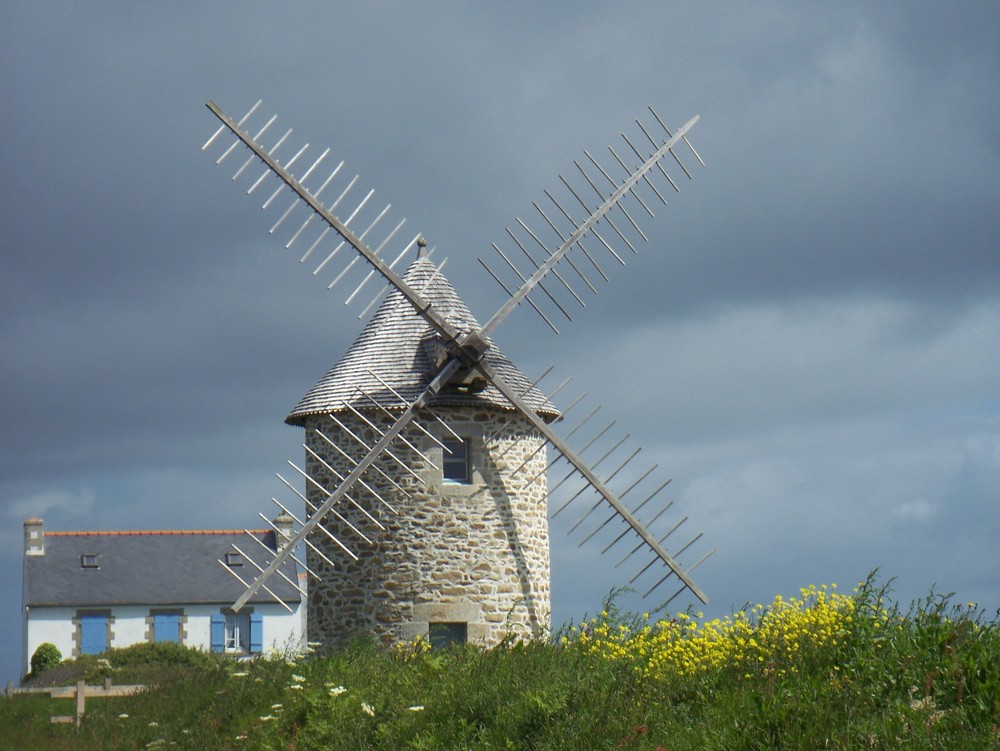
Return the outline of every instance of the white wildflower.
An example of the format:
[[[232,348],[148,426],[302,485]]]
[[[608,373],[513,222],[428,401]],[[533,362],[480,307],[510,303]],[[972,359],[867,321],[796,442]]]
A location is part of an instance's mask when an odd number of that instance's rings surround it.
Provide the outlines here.
[[[329,693],[333,696],[339,696],[346,693],[347,689],[341,685],[329,688]]]
[[[361,708],[364,713],[374,718],[375,714],[374,708],[369,704],[365,702],[361,702]]]
[[[130,716],[126,713],[122,713],[118,715],[119,719],[126,719]]]
[[[271,705],[271,709],[280,709],[284,706],[280,703],[276,703]]]
[[[303,686],[300,684],[293,684],[289,686],[288,687],[289,690],[303,690]]]
[[[246,677],[250,674],[249,673],[245,671],[240,671],[242,672],[235,672],[230,675],[233,677]]]
[[[159,726],[158,722],[154,721],[152,721],[148,723],[148,727],[152,727],[154,728]]]
[[[296,674],[292,674],[291,678],[296,682],[301,683],[305,681],[304,677]]]
[[[415,705],[408,707],[409,711],[417,712],[418,711],[423,711],[425,706],[421,705]]]
[[[269,714],[268,715],[260,716],[260,720],[265,722],[274,720],[277,718],[273,715]]]

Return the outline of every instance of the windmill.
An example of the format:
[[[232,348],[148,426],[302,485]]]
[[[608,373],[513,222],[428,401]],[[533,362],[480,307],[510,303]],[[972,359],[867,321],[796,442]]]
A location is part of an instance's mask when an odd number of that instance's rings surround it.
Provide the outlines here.
[[[355,284],[344,302],[361,306],[360,319],[379,306],[347,353],[302,400],[285,421],[306,427],[305,466],[289,461],[291,479],[277,475],[290,500],[271,499],[292,527],[281,550],[236,551],[256,572],[252,580],[230,569],[246,589],[232,605],[237,612],[276,575],[297,587],[280,569],[290,557],[312,578],[309,594],[309,638],[331,645],[358,629],[372,630],[390,640],[415,637],[495,643],[506,635],[539,636],[549,621],[548,520],[573,507],[578,517],[568,531],[619,555],[616,565],[637,564],[627,582],[648,597],[669,581],[679,586],[662,605],[686,591],[708,602],[690,575],[714,550],[685,568],[678,559],[701,539],[678,534],[687,517],[671,525],[662,519],[672,503],[653,502],[669,482],[652,479],[657,466],[639,472],[631,463],[640,452],[594,418],[599,406],[576,418],[584,394],[560,411],[553,402],[568,380],[545,395],[540,384],[552,368],[532,382],[506,358],[493,341],[494,330],[523,302],[557,335],[556,316],[571,320],[568,309],[609,279],[608,270],[647,238],[632,214],[654,215],[650,204],[668,204],[664,192],[680,190],[664,164],[693,177],[675,146],[704,164],[687,137],[698,116],[672,132],[651,107],[655,129],[636,121],[638,134],[607,150],[606,167],[585,150],[577,184],[561,176],[559,191],[545,190],[545,204],[533,203],[543,229],[535,230],[520,218],[507,233],[507,251],[493,243],[502,271],[479,261],[508,297],[484,325],[478,322],[429,256],[421,234],[399,236],[406,220],[383,226],[390,205],[378,210],[341,168],[327,164],[328,147],[306,167],[309,144],[290,149],[291,130],[271,132],[278,116],[258,117],[259,101],[238,121],[209,101],[206,106],[222,123],[202,148],[207,151],[226,133],[216,165],[238,152],[245,155],[231,179],[245,181],[247,194],[266,195],[261,208],[275,210],[272,236],[289,221],[285,245],[329,285]],[[416,247],[419,255],[404,273],[395,269]],[[547,472],[560,466],[562,477],[549,488]],[[550,464],[545,457],[548,446],[558,452]],[[380,289],[361,294],[374,278]],[[307,512],[299,519],[291,507],[301,505]],[[568,425],[563,436],[554,429],[556,423]],[[296,556],[304,545],[306,562]]]

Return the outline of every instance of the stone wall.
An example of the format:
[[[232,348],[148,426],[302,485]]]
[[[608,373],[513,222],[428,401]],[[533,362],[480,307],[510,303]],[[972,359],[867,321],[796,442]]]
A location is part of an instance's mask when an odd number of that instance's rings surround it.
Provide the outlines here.
[[[314,531],[309,540],[336,564],[335,568],[309,548],[308,565],[324,579],[311,585],[308,607],[309,640],[328,646],[340,645],[359,632],[371,633],[388,643],[425,636],[431,623],[466,623],[469,642],[492,646],[508,636],[527,639],[547,635],[550,625],[550,581],[545,448],[542,439],[523,416],[494,408],[436,407],[435,412],[459,435],[470,440],[472,475],[469,485],[441,481],[441,447],[413,426],[404,434],[415,449],[394,444],[393,453],[415,472],[415,477],[385,456],[376,465],[407,493],[371,468],[363,478],[382,501],[358,484],[349,495],[385,529],[381,529],[346,498],[336,508],[342,519],[330,515],[326,528],[359,556],[356,562],[323,532]],[[334,472],[345,477],[354,464],[329,444],[328,439],[358,460],[364,453],[355,439],[327,417],[310,417],[306,426],[306,445],[321,458],[306,454],[307,471],[328,491],[339,485]],[[377,440],[373,430],[358,417],[349,413],[336,415],[346,428],[370,444]],[[451,435],[431,417],[425,414],[419,422],[440,439]],[[327,496],[322,488],[310,483],[308,496],[317,507]],[[384,427],[390,419],[369,414],[365,416]]]

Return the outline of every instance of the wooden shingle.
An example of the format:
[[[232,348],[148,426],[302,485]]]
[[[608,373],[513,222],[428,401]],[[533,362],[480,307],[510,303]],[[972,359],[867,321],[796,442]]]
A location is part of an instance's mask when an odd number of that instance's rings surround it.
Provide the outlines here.
[[[435,371],[429,344],[434,332],[400,292],[394,290],[385,300],[341,359],[305,395],[286,418],[287,424],[303,426],[307,416],[345,411],[347,403],[359,410],[371,409],[373,405],[361,392],[374,396],[384,404],[398,402],[379,381],[379,378],[409,402],[417,398],[426,387]],[[480,325],[449,282],[427,258],[419,257],[403,276],[404,281],[417,291],[458,330],[465,332],[477,330]],[[507,383],[524,396],[526,402],[549,422],[559,416],[558,411],[537,389],[529,388],[530,380],[491,342],[484,359]],[[443,390],[429,401],[429,405],[481,405],[510,410],[512,405],[491,385],[477,393],[465,393],[452,389]]]

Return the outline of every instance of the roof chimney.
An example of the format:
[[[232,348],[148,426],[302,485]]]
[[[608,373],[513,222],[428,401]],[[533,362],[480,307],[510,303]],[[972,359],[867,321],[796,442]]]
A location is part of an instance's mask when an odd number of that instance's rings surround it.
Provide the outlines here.
[[[24,523],[24,551],[26,556],[37,556],[44,555],[44,542],[43,519],[34,517],[27,519]]]
[[[276,545],[278,553],[284,549],[291,540],[293,536],[293,527],[294,521],[292,517],[286,513],[282,513],[272,521],[276,530]]]

